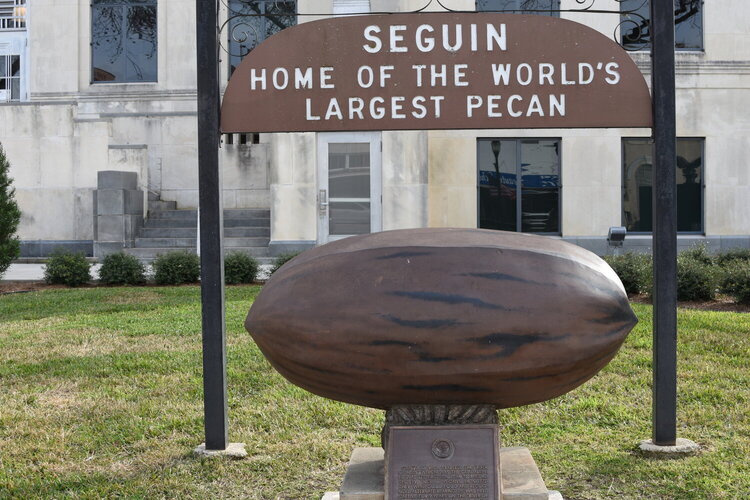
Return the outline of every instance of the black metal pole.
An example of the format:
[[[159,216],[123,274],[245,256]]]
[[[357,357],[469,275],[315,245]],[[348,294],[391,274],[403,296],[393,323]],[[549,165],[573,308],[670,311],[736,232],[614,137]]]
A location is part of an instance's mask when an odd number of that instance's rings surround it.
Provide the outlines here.
[[[218,153],[220,136],[219,127],[219,79],[217,30],[218,10],[216,0],[196,0],[197,68],[198,149],[199,169],[199,196],[202,322],[205,437],[206,450],[225,450],[228,442],[226,379],[224,288],[222,189]]]
[[[653,444],[667,446],[676,443],[677,332],[677,293],[676,288],[677,270],[676,211],[676,154],[674,5],[673,0],[651,0],[651,33],[654,159],[653,164],[653,287],[654,299],[653,322]]]

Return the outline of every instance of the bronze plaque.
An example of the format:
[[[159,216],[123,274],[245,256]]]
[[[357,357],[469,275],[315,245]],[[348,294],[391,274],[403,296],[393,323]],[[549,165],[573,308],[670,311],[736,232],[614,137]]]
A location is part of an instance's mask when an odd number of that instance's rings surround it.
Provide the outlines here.
[[[298,25],[278,32],[250,52],[236,69],[226,89],[221,114],[222,132],[287,132],[310,131],[632,127],[651,127],[651,100],[646,81],[629,55],[610,38],[591,28],[569,20],[545,16],[487,13],[423,13],[330,18]]]
[[[496,425],[465,425],[453,426],[391,427],[388,448],[386,452],[386,476],[385,480],[386,500],[453,500],[460,499],[483,500],[499,500],[498,430]]]

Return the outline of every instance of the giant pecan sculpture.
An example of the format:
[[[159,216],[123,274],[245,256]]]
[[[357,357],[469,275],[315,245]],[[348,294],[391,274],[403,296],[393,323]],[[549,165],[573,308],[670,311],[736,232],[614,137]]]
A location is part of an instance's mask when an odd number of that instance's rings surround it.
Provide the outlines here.
[[[485,404],[503,408],[543,401],[567,393],[593,376],[612,359],[637,321],[619,278],[604,261],[592,253],[558,239],[507,232],[470,229],[417,229],[385,232],[348,238],[304,252],[281,268],[264,287],[247,315],[246,326],[270,363],[291,382],[318,395],[350,403],[386,409],[399,404]]]

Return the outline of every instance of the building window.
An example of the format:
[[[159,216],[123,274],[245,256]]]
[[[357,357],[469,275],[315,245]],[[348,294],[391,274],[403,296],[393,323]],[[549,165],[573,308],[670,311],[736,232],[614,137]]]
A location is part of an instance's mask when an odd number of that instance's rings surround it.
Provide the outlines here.
[[[0,31],[6,31],[25,30],[26,24],[26,0],[0,0]]]
[[[106,82],[116,83],[137,82],[157,82],[157,0],[92,0],[92,74],[91,79],[93,83]]]
[[[0,102],[17,101],[21,99],[21,55],[0,55]]]
[[[478,139],[478,191],[479,219],[478,223],[480,228],[537,233],[560,234],[560,139]]]
[[[624,48],[628,50],[636,50],[647,49],[650,45],[650,14],[649,3],[642,0],[624,0],[621,4],[621,41]],[[677,50],[703,50],[703,41],[702,0],[674,0],[675,24],[675,46]]]
[[[297,0],[229,0],[229,28],[228,32],[229,54],[229,67],[230,77],[244,56],[260,43],[269,37],[285,28],[295,25],[297,21]]]
[[[648,233],[652,231],[652,169],[653,145],[649,139],[624,138],[623,146],[623,224],[629,232]],[[677,138],[677,192],[676,196],[677,214],[677,231],[685,233],[703,233],[703,158],[704,140],[699,138]]]
[[[515,11],[515,13],[542,15],[548,15],[559,18],[560,0],[476,0],[476,11]]]
[[[334,16],[350,15],[355,14],[365,14],[371,11],[370,0],[333,0],[332,9]]]

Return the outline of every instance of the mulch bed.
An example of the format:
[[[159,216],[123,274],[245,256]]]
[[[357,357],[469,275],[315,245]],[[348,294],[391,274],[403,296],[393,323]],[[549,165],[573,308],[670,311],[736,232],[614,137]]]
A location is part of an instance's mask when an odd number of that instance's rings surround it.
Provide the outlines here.
[[[0,294],[21,293],[42,290],[61,289],[68,288],[64,285],[50,285],[43,282],[21,281],[6,281],[4,282],[0,282]]]
[[[734,302],[730,297],[722,295],[718,295],[716,299],[712,301],[678,301],[678,308],[706,310],[724,312],[737,312],[746,313],[750,312],[750,304],[739,304]],[[653,303],[651,297],[644,294],[634,295],[629,296],[630,302],[649,304]]]
[[[679,301],[678,307],[683,308],[727,312],[737,312],[746,313],[750,312],[750,304],[738,304],[732,301],[730,297],[719,295],[716,300],[710,301]],[[44,290],[64,289],[68,287],[61,285],[50,285],[43,282],[21,281],[9,281],[5,282],[0,282],[0,295],[14,293],[21,293]],[[629,297],[632,302],[650,304],[652,299],[643,293],[639,295],[632,295]],[[78,288],[95,288],[107,285],[89,284]]]

